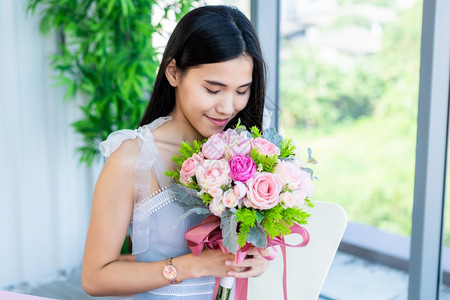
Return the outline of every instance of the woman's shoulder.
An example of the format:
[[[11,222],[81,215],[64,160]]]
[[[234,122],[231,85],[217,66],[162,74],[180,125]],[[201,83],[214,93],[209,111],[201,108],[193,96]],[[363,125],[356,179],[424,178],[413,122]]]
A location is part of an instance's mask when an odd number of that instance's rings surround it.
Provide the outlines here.
[[[141,147],[139,143],[137,138],[132,139],[124,140],[116,150],[112,153],[111,152],[110,158],[114,157],[119,158],[122,160],[129,160],[133,162],[135,162],[140,153]]]
[[[121,147],[126,141],[134,140],[138,137],[138,133],[137,130],[133,130],[123,129],[111,133],[106,140],[101,142],[99,145],[99,149],[103,155],[103,156],[108,157],[109,157]]]
[[[135,167],[141,148],[139,145],[137,138],[123,141],[118,147],[118,148],[109,155],[105,163],[105,170],[116,170],[113,172],[117,172],[125,174],[132,175],[134,172]]]

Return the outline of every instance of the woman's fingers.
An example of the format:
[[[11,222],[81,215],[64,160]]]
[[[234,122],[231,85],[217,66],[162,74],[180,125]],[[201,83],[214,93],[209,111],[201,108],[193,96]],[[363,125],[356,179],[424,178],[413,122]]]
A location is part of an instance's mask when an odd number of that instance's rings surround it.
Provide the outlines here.
[[[257,248],[253,247],[249,249],[249,250],[245,259],[240,264],[236,264],[234,260],[234,255],[230,253],[226,254],[222,253],[221,250],[210,250],[205,248],[202,253],[202,257],[205,261],[206,265],[202,264],[207,275],[212,276],[219,277],[232,276],[238,278],[242,278],[255,277],[259,276],[265,272],[268,266],[268,261],[259,252]],[[262,249],[261,251],[265,256],[271,253],[266,249]]]
[[[226,265],[231,267],[231,272],[230,270],[229,275],[238,278],[242,278],[255,277],[259,276],[265,272],[268,266],[268,262],[259,252],[255,247],[251,247],[247,253],[247,257],[239,264],[237,264],[233,261],[229,260],[226,261]],[[263,254],[266,255],[266,253]]]

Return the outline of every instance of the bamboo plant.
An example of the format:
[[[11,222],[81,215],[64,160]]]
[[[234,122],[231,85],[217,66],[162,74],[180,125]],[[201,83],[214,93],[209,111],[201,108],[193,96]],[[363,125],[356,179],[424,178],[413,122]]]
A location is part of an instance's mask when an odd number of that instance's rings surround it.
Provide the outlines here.
[[[25,9],[33,14],[39,12],[41,18],[40,30],[45,36],[54,31],[59,34],[58,53],[51,55],[51,65],[58,73],[55,84],[67,87],[64,100],[74,100],[77,93],[84,94],[86,100],[78,105],[84,117],[72,124],[75,130],[82,135],[84,144],[77,149],[80,153],[80,161],[90,166],[95,159],[99,157],[98,143],[106,138],[112,131],[125,128],[136,128],[148,102],[159,64],[158,55],[162,50],[155,47],[153,40],[156,35],[164,35],[162,24],[166,20],[178,20],[195,5],[200,2],[196,0],[168,1],[155,0],[27,0]],[[163,17],[156,17],[153,10],[158,10]]]
[[[167,20],[177,21],[195,5],[200,1],[196,0],[171,1],[168,5],[167,1],[150,0],[27,0],[25,9],[33,14],[38,11],[41,17],[40,30],[42,34],[47,35],[53,31],[59,34],[58,52],[51,56],[51,65],[57,72],[55,85],[62,85],[67,87],[63,100],[67,101],[74,100],[77,93],[84,94],[86,100],[78,105],[84,117],[72,124],[76,132],[80,133],[85,144],[77,149],[80,153],[80,161],[90,166],[95,159],[100,157],[98,146],[99,142],[106,139],[112,131],[127,128],[136,128],[148,102],[159,64],[158,55],[161,51],[154,46],[153,40],[156,35],[167,35],[163,30],[162,23]],[[120,253],[125,254],[131,253],[131,242],[128,235]],[[153,13],[155,9],[161,12],[162,17],[158,18]]]

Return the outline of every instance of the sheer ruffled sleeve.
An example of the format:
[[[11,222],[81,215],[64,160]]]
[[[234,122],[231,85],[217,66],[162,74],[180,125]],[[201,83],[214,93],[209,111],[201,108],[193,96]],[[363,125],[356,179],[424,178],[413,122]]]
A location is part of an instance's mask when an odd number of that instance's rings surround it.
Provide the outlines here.
[[[118,149],[123,141],[136,138],[138,136],[136,130],[132,130],[125,129],[117,131],[116,131],[110,134],[107,139],[99,144],[99,149],[101,152],[103,156],[108,157],[116,150]]]
[[[153,138],[152,131],[167,121],[171,119],[170,117],[161,117],[151,123],[134,130],[121,130],[111,133],[106,140],[100,143],[99,148],[102,153],[105,157],[109,157],[126,140],[137,138],[141,149],[136,161],[134,173],[135,173],[134,184],[134,203],[133,214],[131,222],[131,237],[133,245],[132,253],[137,254],[146,251],[149,245],[149,231],[150,217],[147,211],[148,205],[144,205],[150,199],[152,183],[155,179],[160,187],[164,187],[170,183],[170,178],[164,174],[166,167],[160,158]]]

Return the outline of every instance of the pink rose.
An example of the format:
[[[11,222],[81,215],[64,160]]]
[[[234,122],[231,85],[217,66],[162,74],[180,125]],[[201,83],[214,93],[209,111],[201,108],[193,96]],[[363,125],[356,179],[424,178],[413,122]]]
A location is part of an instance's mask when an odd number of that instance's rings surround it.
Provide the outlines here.
[[[235,181],[235,184],[233,190],[236,196],[239,200],[243,198],[246,194],[248,190],[245,184],[239,181]]]
[[[251,139],[247,137],[246,132],[241,132],[239,135],[235,129],[229,129],[221,134],[224,141],[227,145],[226,156],[231,157],[237,155],[246,155],[250,152],[251,148]]]
[[[276,176],[271,173],[265,172],[260,173],[256,173],[256,175],[248,180],[247,184],[248,188],[247,197],[253,208],[260,209],[270,209],[278,204],[279,196],[282,187],[279,180]]]
[[[238,133],[233,129],[227,129],[227,130],[221,133],[221,135],[224,141],[229,145],[234,136],[238,135]]]
[[[196,167],[196,163],[193,157],[191,157],[189,158],[183,162],[182,167],[180,171],[180,182],[187,185],[188,184],[191,182],[191,177],[195,175],[196,172],[195,167]]]
[[[280,149],[272,143],[265,139],[261,138],[258,137],[253,140],[252,144],[252,148],[254,148],[258,149],[259,153],[263,155],[271,155],[269,156],[276,154],[278,157],[280,154]]]
[[[224,192],[222,199],[222,203],[223,203],[225,207],[232,208],[236,206],[238,202],[238,200],[236,196],[233,191],[233,190],[230,189]]]
[[[204,158],[202,153],[196,154],[198,153],[194,153],[192,157],[189,158],[183,162],[182,167],[180,171],[180,182],[187,185],[188,184],[192,181],[192,176],[196,175],[196,171],[195,169],[196,167],[204,162]]]
[[[221,198],[215,198],[210,202],[209,206],[209,210],[215,215],[219,217],[220,217],[222,213],[225,209],[225,206],[221,200]]]
[[[233,152],[231,148],[227,146],[226,147],[224,153],[224,158],[227,160],[231,159],[233,156]]]
[[[284,206],[282,207],[288,208],[292,207],[296,204],[295,199],[295,198],[292,193],[288,192],[285,192],[280,194],[279,202]]]
[[[292,192],[292,196],[294,199],[294,206],[300,208],[304,205],[306,196],[306,193],[300,190],[295,190]]]
[[[314,191],[314,186],[311,177],[310,173],[307,172],[303,170],[301,170],[301,176],[300,183],[298,188],[305,193],[307,197],[311,197],[313,195]]]
[[[205,160],[203,164],[197,166],[196,171],[196,178],[198,183],[200,187],[207,191],[212,188],[219,188],[230,183],[231,179],[229,176],[229,171],[230,171],[228,163],[226,160]]]
[[[274,173],[279,179],[282,185],[282,187],[286,187],[289,189],[297,189],[300,183],[302,175],[301,171],[303,170],[299,169],[295,163],[286,161],[279,161],[276,166],[274,172]]]
[[[217,160],[223,158],[224,152],[226,145],[224,141],[221,136],[221,133],[217,133],[208,138],[208,140],[203,144],[202,148],[202,152],[206,158],[211,159]]]
[[[204,156],[200,151],[198,154],[196,153],[193,154],[192,157],[196,163],[196,166],[203,163],[204,161]]]
[[[256,165],[252,158],[245,156],[234,156],[229,160],[230,172],[230,176],[232,180],[239,181],[244,182],[244,183],[254,175],[256,171]]]

